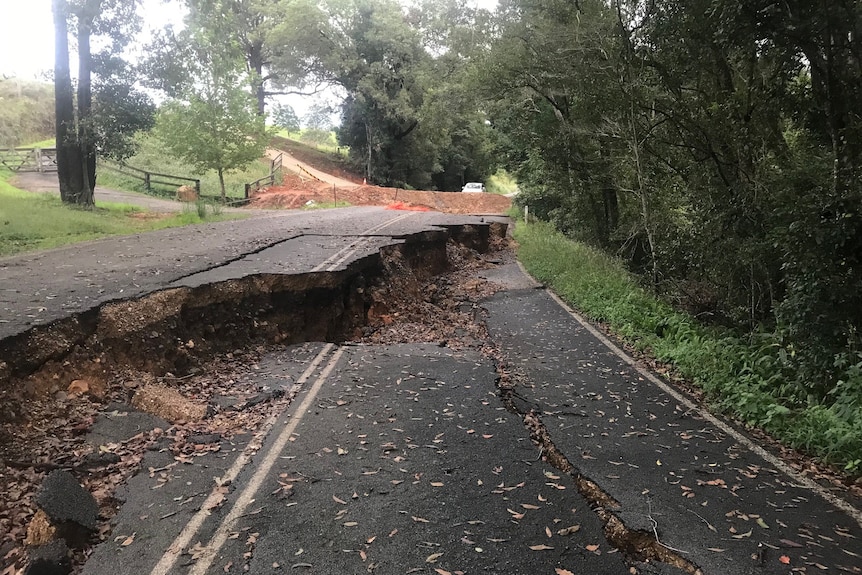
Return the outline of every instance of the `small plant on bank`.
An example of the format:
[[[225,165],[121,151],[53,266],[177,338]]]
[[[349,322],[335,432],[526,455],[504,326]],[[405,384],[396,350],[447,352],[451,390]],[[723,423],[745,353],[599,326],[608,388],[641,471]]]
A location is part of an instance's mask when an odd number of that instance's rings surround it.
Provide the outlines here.
[[[207,202],[199,198],[195,203],[196,212],[198,217],[202,220],[205,220],[207,216]]]

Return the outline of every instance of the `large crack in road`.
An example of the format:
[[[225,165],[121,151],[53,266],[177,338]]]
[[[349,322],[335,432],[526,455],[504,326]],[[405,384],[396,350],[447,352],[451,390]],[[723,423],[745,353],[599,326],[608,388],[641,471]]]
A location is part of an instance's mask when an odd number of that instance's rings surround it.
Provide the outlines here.
[[[828,565],[842,572],[860,573],[859,528],[851,518],[832,512],[765,463],[746,455],[695,416],[673,409],[675,403],[639,381],[549,308],[553,301],[518,270],[506,245],[504,224],[474,222],[401,235],[383,225],[360,234],[307,236],[328,256],[314,261],[293,261],[295,237],[269,243],[242,256],[175,277],[165,288],[142,296],[112,302],[2,341],[0,353],[11,387],[32,397],[65,394],[57,382],[86,381],[92,396],[4,403],[3,478],[19,496],[0,506],[0,523],[15,530],[2,541],[0,573],[24,565],[22,524],[37,508],[24,485],[55,469],[70,470],[99,501],[100,523],[88,546],[73,549],[74,569],[90,575],[117,573],[418,573],[723,573],[780,573]],[[144,415],[128,404],[145,389],[169,392],[206,409],[185,421],[188,411],[164,420]],[[29,439],[11,432],[17,422],[29,425]],[[30,536],[52,536],[30,524]]]

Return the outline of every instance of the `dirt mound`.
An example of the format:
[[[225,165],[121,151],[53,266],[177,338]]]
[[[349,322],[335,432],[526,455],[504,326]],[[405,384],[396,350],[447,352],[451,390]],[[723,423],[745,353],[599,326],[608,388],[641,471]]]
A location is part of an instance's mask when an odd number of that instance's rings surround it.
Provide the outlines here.
[[[285,176],[283,185],[266,188],[254,193],[251,199],[250,208],[267,208],[300,209],[311,201],[320,204],[333,204],[336,200],[358,206],[372,205],[379,206],[390,206],[397,205],[399,209],[413,209],[422,207],[441,212],[457,214],[505,214],[511,205],[511,199],[496,194],[416,191],[365,185],[349,189],[339,188],[307,178],[302,178],[292,173]]]

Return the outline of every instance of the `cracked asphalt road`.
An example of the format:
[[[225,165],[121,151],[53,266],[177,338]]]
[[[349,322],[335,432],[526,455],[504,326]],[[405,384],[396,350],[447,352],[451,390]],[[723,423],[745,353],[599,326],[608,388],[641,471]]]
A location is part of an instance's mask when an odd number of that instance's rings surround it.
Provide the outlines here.
[[[125,573],[367,573],[680,574],[680,568],[619,549],[605,537],[606,513],[618,518],[628,531],[615,541],[651,540],[704,574],[805,573],[862,573],[862,530],[857,509],[784,470],[740,434],[703,413],[619,357],[506,258],[480,275],[504,288],[481,304],[490,339],[457,350],[434,344],[355,345],[308,343],[267,353],[248,375],[262,388],[284,390],[291,403],[257,435],[222,439],[221,450],[178,464],[167,446],[156,445],[141,465],[144,470],[126,485],[112,535],[94,549],[82,572],[89,575]],[[4,337],[102,302],[137,296],[171,285],[195,285],[261,273],[301,273],[340,268],[389,242],[457,222],[479,222],[465,217],[359,209],[281,215],[213,225],[190,233],[172,230],[117,240],[110,255],[99,242],[0,262],[4,275]],[[536,446],[522,418],[526,413],[539,418],[555,448],[576,468],[574,476],[546,462],[547,446]],[[501,358],[518,373],[513,400],[508,404],[498,387],[499,371],[491,357]],[[592,481],[613,505],[578,490],[578,478]],[[42,301],[40,312],[6,314]],[[98,273],[72,273],[93,260]]]

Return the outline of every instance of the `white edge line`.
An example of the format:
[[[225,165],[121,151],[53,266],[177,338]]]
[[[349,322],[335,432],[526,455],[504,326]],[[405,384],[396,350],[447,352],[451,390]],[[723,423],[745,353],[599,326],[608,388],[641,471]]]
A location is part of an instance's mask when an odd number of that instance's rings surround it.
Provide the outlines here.
[[[626,363],[636,369],[639,374],[643,376],[677,401],[698,414],[756,454],[803,486],[819,495],[829,503],[846,513],[862,527],[862,512],[850,503],[839,497],[809,478],[800,474],[787,464],[711,413],[703,409],[653,374],[639,365],[636,360],[624,352],[574,310],[556,294],[548,288],[545,288],[546,293],[581,325]],[[517,264],[526,276],[536,281],[527,271],[519,260]]]
[[[199,509],[183,528],[152,570],[149,575],[166,575],[176,562],[182,551],[199,531],[205,520],[210,514],[211,505],[215,505],[217,498],[222,496],[217,487],[226,483],[234,481],[244,467],[250,462],[255,451],[247,447],[238,457],[221,478],[220,485],[216,485]],[[333,348],[334,344],[329,343],[318,353],[312,362],[295,383],[299,386],[309,379],[312,374]],[[278,419],[281,414],[275,414],[268,419],[256,437],[265,438]]]
[[[334,354],[297,409],[289,424],[281,431],[261,462],[256,468],[252,477],[235,502],[229,513],[225,516],[213,536],[194,565],[189,571],[189,575],[204,575],[215,559],[216,555],[228,538],[230,529],[236,521],[244,514],[246,509],[254,500],[255,495],[270,472],[293,433],[311,406],[324,383],[334,369],[345,349],[340,347]]]

